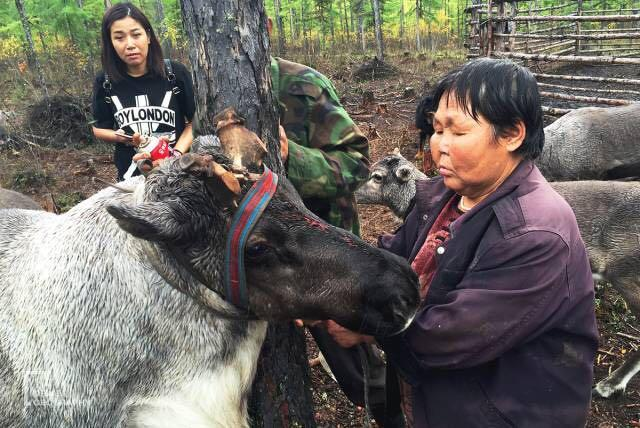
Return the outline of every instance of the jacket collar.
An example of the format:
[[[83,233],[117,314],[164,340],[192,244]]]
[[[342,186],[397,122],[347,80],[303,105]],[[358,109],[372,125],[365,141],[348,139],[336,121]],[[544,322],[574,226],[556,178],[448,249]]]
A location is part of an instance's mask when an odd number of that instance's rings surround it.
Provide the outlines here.
[[[444,180],[440,177],[426,180],[420,180],[416,182],[416,195],[415,199],[417,214],[418,212],[419,230],[418,237],[410,257],[410,261],[422,245],[427,232],[446,203],[455,193],[444,185]],[[471,219],[474,215],[488,205],[513,192],[524,181],[530,176],[535,169],[533,161],[529,160],[522,160],[509,177],[491,194],[485,199],[451,224],[450,228],[452,235],[456,235],[461,226]]]

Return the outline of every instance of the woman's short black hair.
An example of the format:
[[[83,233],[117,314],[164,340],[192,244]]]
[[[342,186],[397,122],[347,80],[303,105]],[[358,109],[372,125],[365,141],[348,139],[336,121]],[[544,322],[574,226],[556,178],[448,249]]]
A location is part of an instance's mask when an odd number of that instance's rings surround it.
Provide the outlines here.
[[[150,73],[164,77],[164,69],[162,49],[151,25],[148,19],[143,12],[131,3],[119,3],[109,8],[105,13],[103,17],[101,29],[102,47],[102,53],[101,58],[103,70],[114,81],[118,81],[123,79],[127,72],[126,64],[120,58],[117,54],[112,44],[110,31],[113,23],[128,16],[140,23],[147,33],[150,41],[149,49],[147,59],[147,68]]]
[[[455,96],[458,103],[465,112],[478,121],[479,114],[492,125],[496,136],[502,136],[508,131],[513,129],[520,120],[527,129],[523,144],[515,151],[526,159],[535,159],[541,154],[544,144],[543,116],[538,88],[535,78],[529,70],[508,60],[499,59],[481,58],[469,62],[447,74],[436,86],[433,92],[434,105],[438,105],[442,97]]]

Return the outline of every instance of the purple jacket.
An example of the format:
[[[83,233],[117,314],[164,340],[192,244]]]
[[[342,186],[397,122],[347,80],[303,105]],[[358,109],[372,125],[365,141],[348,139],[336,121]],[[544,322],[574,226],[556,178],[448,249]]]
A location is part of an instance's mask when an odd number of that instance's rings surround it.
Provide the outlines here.
[[[424,302],[411,326],[403,334],[380,340],[389,359],[403,378],[412,384],[415,427],[584,427],[588,414],[593,376],[593,364],[598,339],[594,308],[594,287],[587,255],[571,208],[549,185],[531,161],[523,161],[506,181],[491,195],[451,225],[451,237],[438,252],[438,269]],[[424,242],[427,232],[445,203],[453,194],[439,179],[418,182],[415,207],[397,233],[380,237],[379,245],[412,261]]]

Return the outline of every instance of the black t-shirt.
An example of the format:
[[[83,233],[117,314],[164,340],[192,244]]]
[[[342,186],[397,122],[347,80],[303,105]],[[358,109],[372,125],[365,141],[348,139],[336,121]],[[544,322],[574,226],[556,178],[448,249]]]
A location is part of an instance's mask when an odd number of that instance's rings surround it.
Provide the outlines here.
[[[106,98],[107,94],[103,86],[105,79],[104,73],[99,73],[94,82],[92,105],[95,127],[106,129],[122,129],[129,134],[137,133],[156,136],[168,135],[172,147],[179,138],[185,127],[185,123],[192,120],[195,110],[193,87],[191,76],[186,67],[171,60],[172,70],[176,78],[172,83],[165,77],[148,74],[139,77],[125,76],[121,81],[115,82],[111,80],[111,89],[109,93],[112,103],[107,103]],[[120,179],[130,164],[135,151],[132,147],[124,144],[116,144],[114,156]],[[180,92],[176,95],[173,90],[176,85]]]

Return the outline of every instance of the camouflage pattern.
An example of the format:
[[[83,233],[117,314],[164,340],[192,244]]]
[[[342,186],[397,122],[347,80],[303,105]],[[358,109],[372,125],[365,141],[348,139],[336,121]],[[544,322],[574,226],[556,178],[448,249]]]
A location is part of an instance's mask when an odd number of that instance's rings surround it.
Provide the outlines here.
[[[309,209],[331,224],[359,234],[359,226],[354,191],[368,179],[369,142],[341,105],[334,86],[325,76],[306,66],[277,58],[271,58],[271,74],[274,93],[280,104],[280,123],[284,127],[289,143],[289,154],[286,173]]]

